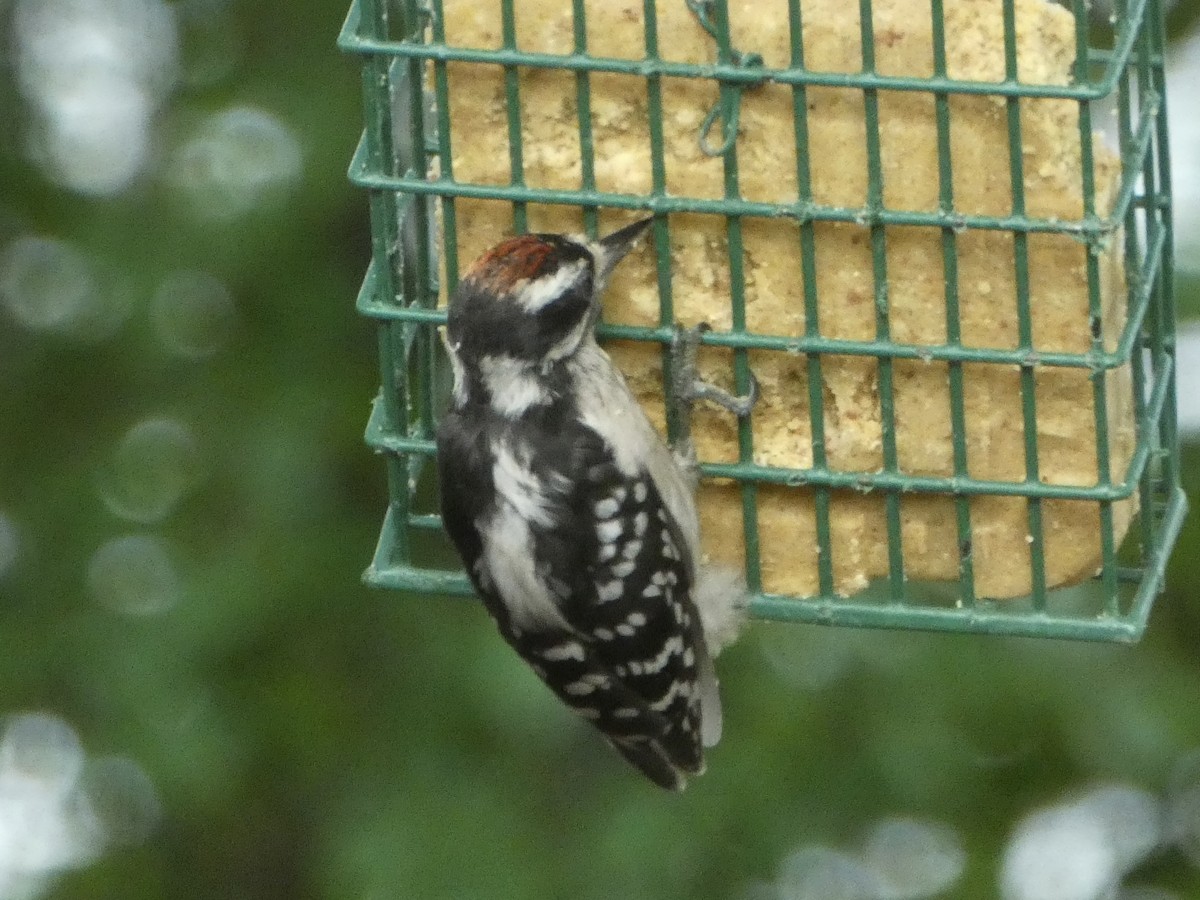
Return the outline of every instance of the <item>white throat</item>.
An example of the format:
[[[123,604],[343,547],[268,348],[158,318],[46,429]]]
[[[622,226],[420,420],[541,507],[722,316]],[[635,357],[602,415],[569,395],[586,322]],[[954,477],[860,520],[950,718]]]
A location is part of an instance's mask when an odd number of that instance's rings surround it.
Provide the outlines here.
[[[528,363],[506,355],[484,356],[479,362],[480,375],[490,397],[490,407],[499,414],[511,418],[519,416],[532,407],[548,404],[552,399],[552,394],[534,367]]]

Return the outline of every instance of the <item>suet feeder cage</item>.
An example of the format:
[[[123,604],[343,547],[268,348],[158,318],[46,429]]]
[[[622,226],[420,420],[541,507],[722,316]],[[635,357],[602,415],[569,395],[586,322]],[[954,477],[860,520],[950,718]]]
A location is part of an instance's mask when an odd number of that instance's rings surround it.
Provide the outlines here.
[[[707,321],[700,362],[706,377],[742,393],[755,373],[763,396],[748,419],[698,412],[694,426],[704,480],[699,498],[706,553],[744,569],[756,617],[816,623],[1130,641],[1141,635],[1184,514],[1176,431],[1172,249],[1161,0],[1114,0],[1111,19],[1096,22],[1086,0],[520,0],[354,0],[339,44],[362,59],[366,126],[349,174],[371,196],[372,254],[357,306],[378,324],[382,380],[366,439],[387,460],[391,495],[368,583],[410,591],[470,595],[471,586],[442,540],[432,485],[435,427],[448,390],[438,330],[461,267],[505,235],[526,230],[601,233],[650,213],[652,238],[609,287],[600,336],[652,417],[674,438],[683,426],[669,396],[672,326]]]

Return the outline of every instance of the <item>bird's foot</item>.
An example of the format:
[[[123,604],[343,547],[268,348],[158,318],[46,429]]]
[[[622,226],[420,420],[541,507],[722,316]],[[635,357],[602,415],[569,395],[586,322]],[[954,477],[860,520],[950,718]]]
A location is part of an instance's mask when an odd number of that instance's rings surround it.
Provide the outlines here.
[[[702,335],[712,329],[706,322],[690,328],[676,327],[672,347],[673,393],[676,401],[689,411],[697,400],[705,400],[720,406],[740,418],[748,416],[759,399],[760,391],[757,379],[751,371],[748,392],[744,395],[735,395],[701,379],[698,374],[697,357]]]

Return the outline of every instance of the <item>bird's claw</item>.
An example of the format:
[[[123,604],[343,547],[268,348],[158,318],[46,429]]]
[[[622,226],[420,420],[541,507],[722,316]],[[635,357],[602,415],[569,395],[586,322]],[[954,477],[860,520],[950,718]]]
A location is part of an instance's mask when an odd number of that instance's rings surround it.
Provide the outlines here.
[[[749,390],[744,396],[734,395],[699,378],[696,358],[703,334],[712,328],[705,322],[691,328],[676,325],[671,347],[671,399],[676,415],[676,432],[673,449],[677,465],[685,473],[694,489],[698,483],[700,471],[691,425],[692,410],[697,400],[706,400],[720,406],[741,418],[748,416],[759,399],[760,393],[759,383],[753,372],[749,373]]]
[[[720,406],[740,418],[748,416],[759,399],[760,389],[757,378],[750,372],[749,391],[744,395],[735,395],[701,379],[698,374],[696,359],[702,334],[711,330],[711,326],[703,322],[691,328],[676,327],[672,343],[673,367],[673,391],[676,400],[689,410],[697,400],[706,400]]]

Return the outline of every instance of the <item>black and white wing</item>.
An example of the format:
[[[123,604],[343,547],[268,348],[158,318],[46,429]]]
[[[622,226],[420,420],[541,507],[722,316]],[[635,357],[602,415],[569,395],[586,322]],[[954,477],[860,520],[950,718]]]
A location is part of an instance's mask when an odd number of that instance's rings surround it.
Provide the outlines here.
[[[476,441],[439,438],[443,516],[474,584],[505,637],[555,693],[576,712],[596,725],[622,755],[662,788],[682,789],[686,775],[703,771],[703,748],[719,730],[720,713],[716,682],[692,596],[692,562],[689,548],[648,472],[622,473],[605,441],[587,427],[575,425],[537,449],[507,440]],[[479,454],[491,455],[491,485],[472,485],[462,470],[478,472]]]

